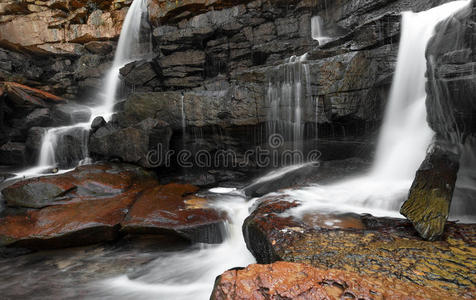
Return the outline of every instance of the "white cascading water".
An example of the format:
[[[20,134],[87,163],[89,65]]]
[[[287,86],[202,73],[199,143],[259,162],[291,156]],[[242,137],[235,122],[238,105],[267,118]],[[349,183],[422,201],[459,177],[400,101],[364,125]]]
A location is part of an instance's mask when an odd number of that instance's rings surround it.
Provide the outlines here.
[[[267,92],[267,102],[270,108],[268,115],[269,124],[268,125],[268,136],[276,134],[280,134],[285,142],[292,142],[292,149],[298,150],[302,150],[304,137],[304,124],[302,116],[303,109],[308,105],[310,101],[306,101],[311,94],[311,79],[309,66],[303,63],[307,58],[307,54],[300,56],[293,56],[286,61],[286,63],[275,68],[274,76],[269,82]]]
[[[468,5],[470,0],[452,2],[420,13],[407,12],[403,13],[401,40],[396,71],[381,133],[379,139],[376,157],[371,171],[364,176],[326,186],[313,186],[297,190],[290,190],[285,192],[290,199],[303,201],[303,205],[295,210],[296,214],[306,213],[311,209],[349,211],[359,213],[369,213],[379,216],[401,217],[398,211],[402,202],[407,195],[416,171],[423,160],[434,134],[427,124],[425,101],[426,97],[425,86],[426,59],[425,55],[426,47],[438,23],[454,14]]]
[[[140,34],[143,17],[147,14],[147,0],[134,0],[129,9],[123,24],[115,54],[113,64],[106,77],[106,84],[103,94],[104,100],[103,105],[94,108],[91,120],[98,116],[103,116],[107,121],[112,115],[116,99],[117,91],[121,82],[119,70],[125,65],[142,58],[151,53],[150,45],[150,41],[146,41],[149,45],[149,47],[143,47]]]
[[[331,38],[325,34],[322,17],[318,16],[313,16],[311,19],[311,30],[312,38],[320,43],[319,44],[319,45],[323,45],[331,40]]]
[[[43,137],[37,166],[16,174],[15,178],[36,176],[47,170],[57,166],[57,156],[62,153],[57,153],[58,144],[62,136],[74,130],[83,130],[85,137],[91,126],[91,124],[96,117],[101,116],[107,121],[112,117],[117,91],[121,82],[119,71],[126,64],[142,58],[151,52],[150,47],[143,47],[140,38],[141,24],[145,13],[147,15],[147,0],[134,0],[128,11],[124,21],[114,58],[113,64],[106,77],[106,84],[104,90],[99,97],[104,100],[101,105],[94,107],[90,107],[91,113],[89,121],[66,126],[48,129]],[[84,144],[76,146],[83,148],[81,151],[83,157],[77,157],[79,165],[86,160],[88,153],[86,140]],[[61,170],[61,172],[65,172],[69,170]]]
[[[212,291],[215,278],[226,270],[239,266],[246,266],[256,261],[246,247],[242,232],[242,225],[244,220],[249,214],[249,209],[252,205],[253,201],[248,202],[241,193],[232,189],[218,188],[209,191],[217,193],[217,200],[213,206],[226,212],[231,220],[226,225],[227,229],[225,241],[219,245],[199,244],[190,249],[165,255],[150,264],[150,270],[147,274],[130,280],[126,275],[101,282],[99,286],[90,287],[97,291],[99,299],[131,299],[135,300],[144,299],[172,299],[176,300],[195,299],[209,299]]]

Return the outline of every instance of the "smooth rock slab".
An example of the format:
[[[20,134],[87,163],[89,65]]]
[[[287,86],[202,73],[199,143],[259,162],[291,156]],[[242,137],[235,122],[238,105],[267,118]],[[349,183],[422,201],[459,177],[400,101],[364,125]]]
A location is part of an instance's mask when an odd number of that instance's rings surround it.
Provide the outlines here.
[[[304,264],[285,262],[278,262],[268,265],[251,265],[243,269],[233,269],[225,272],[217,278],[211,298],[215,300],[235,299],[451,299],[452,296],[443,291],[432,288],[425,288],[409,283],[389,278],[363,276],[356,273],[337,270],[321,270]]]
[[[400,213],[405,216],[413,223],[415,228],[422,238],[429,240],[436,240],[444,233],[445,225],[449,216],[450,208],[459,168],[459,156],[436,145],[429,153],[417,172],[413,183],[411,187],[408,199],[401,208]]]
[[[124,232],[135,234],[171,234],[184,238],[193,242],[214,243],[219,243],[223,241],[224,225],[226,218],[226,214],[208,207],[206,199],[198,198],[193,196],[185,197],[198,191],[197,187],[191,185],[173,184],[169,184],[164,186],[157,186],[144,191],[138,198],[122,224]]]
[[[285,213],[290,209],[299,206],[299,202],[291,202],[271,197],[260,202],[254,211],[244,222],[243,231],[247,246],[259,263],[265,264],[277,261],[287,261],[305,263],[321,269],[340,269],[370,276],[381,276],[398,279],[427,287],[438,287],[461,296],[475,297],[476,279],[476,224],[461,224],[449,223],[441,241],[431,242],[422,240],[409,221],[401,219],[379,218],[368,215],[333,215],[310,212],[300,220]]]
[[[40,208],[51,205],[61,204],[73,200],[99,199],[100,198],[109,197],[120,194],[132,187],[135,182],[141,181],[155,180],[154,175],[137,166],[122,164],[112,164],[103,163],[99,164],[81,166],[70,172],[58,175],[34,178],[20,181],[4,189],[2,193],[8,206],[34,208]]]
[[[105,199],[76,202],[63,205],[52,206],[38,210],[32,210],[26,213],[18,215],[10,216],[0,219],[0,246],[21,247],[34,249],[49,248],[59,248],[92,244],[103,241],[107,241],[114,240],[118,236],[120,224],[134,200],[134,193],[129,192],[128,194]]]

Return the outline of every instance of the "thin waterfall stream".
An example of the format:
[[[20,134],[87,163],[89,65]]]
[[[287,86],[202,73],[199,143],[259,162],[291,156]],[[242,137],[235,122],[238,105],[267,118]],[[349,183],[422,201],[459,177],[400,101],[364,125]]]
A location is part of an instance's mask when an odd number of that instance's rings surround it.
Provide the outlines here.
[[[147,57],[151,52],[151,44],[150,37],[145,39],[141,37],[141,27],[145,18],[147,17],[147,0],[134,0],[128,11],[124,21],[112,65],[106,76],[104,89],[97,97],[102,104],[90,107],[90,116],[89,121],[61,127],[48,129],[43,136],[41,147],[39,152],[38,165],[34,167],[16,174],[16,178],[28,177],[41,175],[46,171],[56,168],[60,169],[62,165],[58,166],[58,160],[63,159],[67,156],[73,156],[62,170],[57,170],[63,173],[81,164],[89,162],[87,142],[90,128],[92,123],[96,117],[103,117],[107,122],[113,114],[118,91],[121,81],[119,72],[122,67],[131,62]],[[65,136],[73,133],[77,140],[79,151],[76,149],[65,149],[70,153],[64,153],[60,150],[62,146],[61,140]]]

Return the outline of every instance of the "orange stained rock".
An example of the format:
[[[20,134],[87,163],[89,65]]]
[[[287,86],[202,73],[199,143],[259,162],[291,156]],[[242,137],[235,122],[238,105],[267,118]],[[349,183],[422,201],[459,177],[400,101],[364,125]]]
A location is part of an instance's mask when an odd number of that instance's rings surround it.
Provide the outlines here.
[[[395,279],[363,276],[355,273],[337,270],[321,270],[304,264],[285,262],[277,262],[269,265],[251,265],[241,270],[230,270],[218,277],[212,294],[211,299],[289,299],[457,299],[452,295],[440,289],[422,287]]]

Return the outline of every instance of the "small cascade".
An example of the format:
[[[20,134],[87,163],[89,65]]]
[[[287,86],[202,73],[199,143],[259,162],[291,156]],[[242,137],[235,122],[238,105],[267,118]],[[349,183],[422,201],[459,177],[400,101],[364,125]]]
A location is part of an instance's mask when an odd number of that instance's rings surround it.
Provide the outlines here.
[[[311,79],[309,66],[303,63],[306,61],[307,54],[300,56],[293,56],[288,59],[286,63],[275,68],[268,85],[267,94],[267,102],[269,106],[268,121],[267,131],[269,136],[279,134],[285,143],[291,143],[287,148],[294,150],[303,150],[304,130],[303,110],[307,110],[310,105],[311,89]]]
[[[96,117],[103,116],[107,121],[112,116],[119,86],[121,81],[119,71],[125,64],[144,58],[152,52],[151,45],[151,33],[144,34],[142,29],[144,21],[147,19],[147,0],[134,0],[126,16],[121,32],[112,67],[106,77],[106,85],[104,91],[99,95],[102,100],[102,105],[94,107],[90,107],[91,115],[88,122],[74,124],[72,125],[48,129],[43,137],[37,166],[28,170],[15,174],[19,177],[33,176],[55,167],[62,168],[72,168],[83,162],[88,161],[88,137],[91,124]]]
[[[182,130],[185,135],[186,125],[186,118],[184,102],[184,96],[182,93],[181,98],[181,118]]]
[[[311,19],[311,30],[312,38],[320,43],[319,44],[319,45],[323,45],[331,40],[332,39],[328,36],[327,36],[324,30],[324,25],[322,17],[318,16],[313,16]]]
[[[51,168],[57,166],[61,166],[65,168],[70,168],[76,166],[77,163],[86,158],[88,154],[87,141],[88,140],[90,124],[88,123],[81,123],[79,124],[49,129],[43,137],[42,144],[40,151],[39,162],[39,166],[46,168]]]
[[[106,77],[106,85],[103,92],[104,101],[102,105],[95,108],[93,111],[92,121],[96,116],[103,116],[107,121],[111,116],[113,112],[118,90],[121,82],[119,70],[125,65],[131,62],[145,58],[152,52],[151,47],[151,34],[141,34],[142,25],[147,18],[147,0],[134,0],[129,9],[123,24],[112,66]]]

